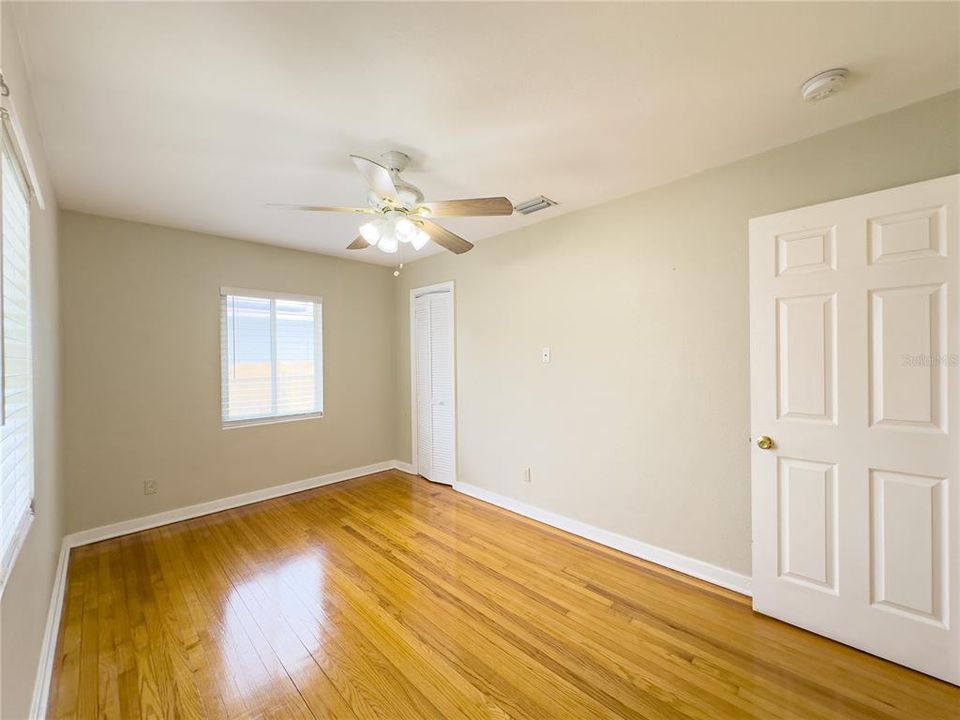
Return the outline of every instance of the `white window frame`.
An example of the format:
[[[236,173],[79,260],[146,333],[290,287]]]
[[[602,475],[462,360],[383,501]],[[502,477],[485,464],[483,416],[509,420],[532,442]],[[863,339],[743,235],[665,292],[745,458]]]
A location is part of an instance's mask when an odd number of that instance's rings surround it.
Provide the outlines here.
[[[225,286],[220,288],[221,362],[221,406],[220,413],[222,428],[227,429],[298,421],[308,419],[315,419],[324,417],[323,334],[323,297]],[[229,391],[228,379],[229,375],[228,354],[225,350],[227,342],[224,302],[227,296],[267,299],[272,301],[283,300],[314,303],[316,307],[314,315],[314,372],[319,410],[314,412],[295,414],[276,414],[233,420],[224,417],[224,395]],[[271,316],[273,343],[273,355],[272,359],[274,387],[276,383],[276,344],[275,305]]]
[[[28,413],[28,432],[30,448],[30,498],[29,509],[23,517],[17,519],[18,525],[8,548],[0,548],[0,597],[4,590],[31,528],[36,514],[35,499],[36,484],[34,382],[32,296],[32,226],[29,220],[35,205],[42,209],[46,206],[36,190],[36,176],[16,113],[9,97],[4,97],[4,107],[0,107],[0,158],[9,154],[26,200],[27,223],[25,245],[27,282],[26,303],[30,366]],[[6,381],[4,325],[6,316],[3,300],[3,272],[4,268],[3,243],[2,172],[0,172],[0,426],[6,425]]]

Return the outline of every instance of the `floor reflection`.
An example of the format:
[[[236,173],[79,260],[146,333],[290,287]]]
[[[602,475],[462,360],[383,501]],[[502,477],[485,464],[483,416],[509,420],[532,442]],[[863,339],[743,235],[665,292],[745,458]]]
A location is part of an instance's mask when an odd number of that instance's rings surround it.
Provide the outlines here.
[[[220,653],[229,675],[235,678],[233,697],[224,697],[225,702],[242,707],[249,705],[249,698],[258,694],[271,684],[287,678],[284,664],[312,662],[312,655],[321,650],[323,638],[335,631],[324,610],[325,584],[322,552],[318,550],[310,555],[304,555],[252,572],[242,581],[236,582],[224,599],[222,610],[222,634],[219,640]]]

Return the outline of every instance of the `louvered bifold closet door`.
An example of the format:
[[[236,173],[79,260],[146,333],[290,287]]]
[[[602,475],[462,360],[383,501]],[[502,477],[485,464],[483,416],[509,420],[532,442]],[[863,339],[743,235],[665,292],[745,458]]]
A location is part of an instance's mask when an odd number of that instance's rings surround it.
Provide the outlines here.
[[[432,457],[432,425],[431,378],[430,295],[415,298],[415,307],[416,377],[417,442],[418,471],[424,478],[432,479],[431,461]]]
[[[431,371],[430,380],[432,450],[430,459],[431,479],[436,482],[452,484],[454,480],[454,444],[455,440],[454,425],[454,360],[453,311],[452,292],[443,292],[430,295],[430,339],[431,343],[430,362]]]

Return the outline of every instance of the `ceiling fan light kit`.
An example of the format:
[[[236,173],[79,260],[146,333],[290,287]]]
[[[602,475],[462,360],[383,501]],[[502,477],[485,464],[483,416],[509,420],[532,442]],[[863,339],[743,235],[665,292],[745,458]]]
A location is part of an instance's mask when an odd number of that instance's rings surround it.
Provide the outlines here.
[[[354,250],[375,247],[388,254],[397,253],[400,244],[409,244],[418,252],[431,240],[443,248],[458,254],[466,252],[473,247],[471,243],[432,221],[434,217],[505,216],[512,215],[514,208],[506,197],[482,198],[426,202],[420,189],[400,178],[400,173],[409,163],[409,156],[399,151],[391,150],[381,155],[382,164],[354,154],[350,157],[369,185],[368,207],[302,206],[283,206],[289,208],[313,212],[346,212],[370,214],[377,217],[359,227],[359,236],[346,247]]]
[[[389,211],[382,217],[360,226],[359,230],[361,238],[370,246],[376,246],[382,251],[388,253],[396,253],[400,243],[409,243],[417,251],[423,248],[430,239],[430,235],[421,228],[403,212],[397,211]]]

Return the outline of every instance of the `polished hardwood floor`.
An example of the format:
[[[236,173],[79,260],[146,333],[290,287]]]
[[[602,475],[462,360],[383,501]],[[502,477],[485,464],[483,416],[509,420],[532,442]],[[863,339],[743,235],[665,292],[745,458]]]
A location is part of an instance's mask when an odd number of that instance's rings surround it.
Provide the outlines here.
[[[51,718],[362,718],[640,718],[953,719],[960,718],[960,689],[753,613],[746,598],[541,525],[411,476],[392,471],[74,549],[49,707]]]

